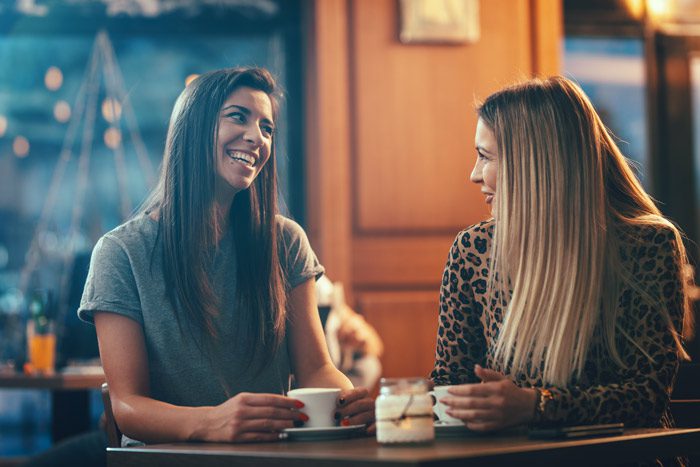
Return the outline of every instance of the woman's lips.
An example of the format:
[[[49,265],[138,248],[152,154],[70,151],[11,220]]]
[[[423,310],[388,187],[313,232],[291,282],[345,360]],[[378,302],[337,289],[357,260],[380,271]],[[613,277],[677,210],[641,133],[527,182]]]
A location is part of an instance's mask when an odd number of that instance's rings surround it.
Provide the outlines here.
[[[485,196],[485,200],[487,204],[492,204],[492,203],[494,196],[493,194],[486,194]]]

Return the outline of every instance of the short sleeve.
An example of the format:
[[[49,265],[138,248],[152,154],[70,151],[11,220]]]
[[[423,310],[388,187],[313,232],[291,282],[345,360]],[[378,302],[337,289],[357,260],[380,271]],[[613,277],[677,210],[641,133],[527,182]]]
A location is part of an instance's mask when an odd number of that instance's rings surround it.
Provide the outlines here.
[[[117,313],[133,319],[143,325],[143,319],[138,291],[130,259],[123,245],[115,238],[108,234],[102,237],[95,246],[91,257],[90,266],[78,312],[80,319],[90,323],[94,323],[94,313],[100,311]]]
[[[279,252],[280,256],[280,261],[282,265],[288,287],[292,289],[311,278],[319,279],[323,274],[324,269],[312,249],[306,234],[299,224],[289,219],[282,216],[278,216],[278,222],[281,228],[281,244]]]

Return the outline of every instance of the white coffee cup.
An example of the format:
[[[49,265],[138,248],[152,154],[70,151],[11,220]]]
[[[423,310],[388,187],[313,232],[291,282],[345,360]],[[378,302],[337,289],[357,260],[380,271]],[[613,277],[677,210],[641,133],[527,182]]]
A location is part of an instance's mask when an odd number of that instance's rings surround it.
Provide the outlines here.
[[[340,394],[341,390],[337,388],[302,388],[289,391],[287,396],[301,401],[305,406],[298,410],[307,415],[310,419],[304,423],[303,428],[313,428],[332,427],[337,425],[334,415],[337,408],[337,401]]]
[[[447,414],[446,412],[447,406],[439,401],[449,395],[447,390],[453,386],[436,386],[429,394],[434,398],[435,402],[433,406],[433,411],[438,418],[439,422],[446,424],[461,424],[462,421]]]

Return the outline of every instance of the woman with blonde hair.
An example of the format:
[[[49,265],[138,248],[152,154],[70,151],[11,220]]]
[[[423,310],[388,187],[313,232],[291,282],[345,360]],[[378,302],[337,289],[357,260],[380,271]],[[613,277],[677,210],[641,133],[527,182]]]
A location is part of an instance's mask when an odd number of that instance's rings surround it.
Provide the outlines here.
[[[681,272],[687,261],[679,230],[663,216],[642,187],[582,90],[566,78],[556,77],[543,80],[535,79],[509,87],[490,96],[479,108],[476,135],[476,163],[470,178],[481,187],[494,217],[460,232],[451,248],[442,281],[436,361],[431,377],[436,385],[454,385],[442,402],[449,406],[448,412],[474,430],[493,430],[520,424],[575,424],[623,422],[628,426],[670,426],[669,399],[680,360],[688,357],[681,343],[691,333],[692,321]]]

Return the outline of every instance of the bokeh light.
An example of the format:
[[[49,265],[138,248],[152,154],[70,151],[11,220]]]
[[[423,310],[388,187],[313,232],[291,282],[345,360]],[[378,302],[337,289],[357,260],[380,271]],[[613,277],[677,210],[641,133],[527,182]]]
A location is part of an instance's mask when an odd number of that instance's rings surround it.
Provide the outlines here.
[[[102,115],[105,120],[110,123],[115,123],[120,119],[122,111],[122,107],[119,101],[113,98],[106,98],[103,102],[101,107]]]
[[[103,136],[104,142],[107,147],[111,149],[117,149],[121,143],[121,132],[118,128],[110,127],[105,132]]]
[[[8,123],[7,119],[4,115],[0,115],[0,137],[4,136],[6,132]]]
[[[52,91],[56,91],[62,86],[63,80],[63,75],[61,70],[58,67],[52,66],[47,69],[45,75],[44,80],[46,88]]]
[[[54,106],[53,113],[54,117],[58,122],[65,123],[70,119],[71,115],[71,107],[67,102],[63,100],[59,100]]]
[[[28,155],[30,148],[29,142],[26,137],[20,135],[15,137],[13,141],[13,151],[17,157],[22,158],[26,157]]]
[[[189,74],[185,79],[185,86],[187,86],[195,79],[201,75],[198,74]]]

